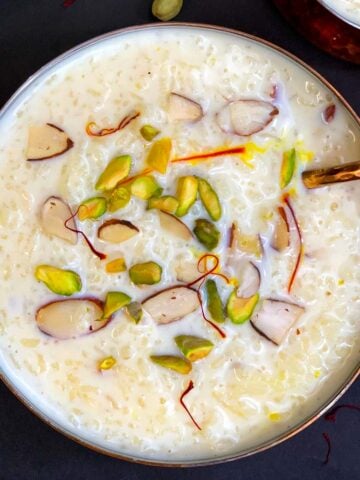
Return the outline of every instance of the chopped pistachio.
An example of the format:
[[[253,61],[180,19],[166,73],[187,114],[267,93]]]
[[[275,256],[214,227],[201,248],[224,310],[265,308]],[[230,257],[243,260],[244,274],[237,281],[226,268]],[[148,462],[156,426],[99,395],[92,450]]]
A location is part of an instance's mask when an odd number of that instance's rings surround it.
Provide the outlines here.
[[[191,372],[192,368],[191,362],[184,358],[175,356],[167,355],[151,355],[150,358],[152,362],[157,364],[165,368],[173,370],[181,374],[187,374]]]
[[[137,324],[141,321],[143,313],[141,303],[137,302],[132,302],[125,307],[125,311],[130,320]]]
[[[115,366],[116,364],[117,363],[115,358],[111,356],[105,358],[100,361],[98,366],[99,370],[109,370]]]
[[[108,200],[108,207],[109,211],[113,213],[114,212],[125,207],[129,202],[131,197],[131,194],[128,188],[119,186],[112,191],[110,196]]]
[[[109,318],[111,315],[131,302],[131,298],[126,294],[122,292],[108,292],[106,298],[104,308],[103,318]]]
[[[87,219],[97,219],[106,213],[107,207],[107,202],[105,198],[101,197],[92,197],[82,202],[79,208],[78,213],[78,217],[81,222]]]
[[[168,21],[172,19],[177,16],[180,12],[182,8],[183,4],[183,0],[154,0],[152,7],[152,12],[155,17],[162,21]]]
[[[76,273],[70,270],[65,270],[57,268],[52,266],[46,265],[39,265],[35,271],[35,278],[38,280],[43,282],[51,291],[60,295],[69,296],[73,295],[75,293],[80,291],[82,287],[81,277]]]
[[[151,197],[148,202],[148,209],[158,209],[168,213],[174,214],[176,211],[179,203],[177,199],[175,197],[171,196],[164,196],[159,198],[155,197]]]
[[[154,143],[151,148],[148,154],[146,162],[148,166],[152,168],[161,174],[165,174],[167,169],[168,164],[170,160],[172,145],[171,138],[162,138]]]
[[[295,169],[296,165],[296,151],[294,148],[290,150],[283,153],[283,158],[281,167],[280,178],[280,185],[283,190],[290,182],[294,174]]]
[[[160,132],[161,131],[151,125],[147,125],[149,124],[145,125],[140,129],[140,132],[143,138],[148,141],[152,141]]]
[[[120,273],[126,271],[127,267],[126,266],[125,259],[121,257],[113,260],[107,263],[105,268],[107,273]]]
[[[116,187],[118,183],[124,179],[129,175],[131,166],[131,157],[128,155],[123,155],[113,158],[115,159],[111,160],[103,172],[100,176],[96,184],[96,190],[103,191],[107,191],[111,190]]]
[[[207,280],[205,287],[207,295],[207,307],[212,319],[218,323],[225,323],[225,316],[224,309],[217,287],[215,280]]]
[[[162,270],[161,266],[154,262],[150,261],[150,262],[141,263],[133,265],[129,270],[129,275],[132,282],[136,285],[152,285],[160,282],[162,274]]]
[[[148,176],[144,175],[137,178],[133,181],[130,188],[133,195],[141,199],[146,200],[152,197],[161,195],[163,189],[159,186],[156,180],[153,176]]]
[[[242,298],[237,296],[235,289],[230,295],[227,304],[227,313],[231,321],[236,324],[241,324],[249,320],[259,300],[259,294],[257,293],[251,297],[247,298]]]
[[[197,219],[195,223],[195,227],[193,231],[199,242],[205,246],[208,250],[212,250],[218,245],[220,237],[220,233],[214,224],[209,221],[205,219]]]
[[[205,357],[210,353],[214,346],[209,340],[194,336],[186,335],[180,335],[175,338],[175,341],[178,347],[183,354],[189,361],[194,362],[199,360]]]
[[[201,178],[198,178],[199,186],[199,195],[202,202],[211,219],[217,222],[221,218],[222,210],[217,193],[215,191],[209,183],[205,180]]]
[[[188,213],[188,212],[191,207],[195,202],[197,197],[198,187],[198,179],[193,176],[185,176],[179,178],[178,183],[176,196],[179,202],[179,205],[175,214],[180,217]]]

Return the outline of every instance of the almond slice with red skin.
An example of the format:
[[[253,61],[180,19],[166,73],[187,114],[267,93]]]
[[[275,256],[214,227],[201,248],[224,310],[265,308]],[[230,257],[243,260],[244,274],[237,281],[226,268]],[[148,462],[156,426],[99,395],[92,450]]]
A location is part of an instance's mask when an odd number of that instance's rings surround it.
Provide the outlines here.
[[[242,267],[240,275],[240,285],[237,290],[237,296],[243,298],[249,298],[256,294],[260,287],[261,281],[261,277],[259,269],[251,262],[246,262],[244,266]]]
[[[203,110],[200,104],[189,98],[179,94],[172,92],[169,97],[169,109],[168,113],[170,121],[185,121],[189,122],[194,123],[200,120],[203,116]]]
[[[260,132],[271,123],[275,116],[277,116],[279,112],[278,108],[269,102],[257,100],[238,100],[229,103],[219,111],[216,118],[219,126],[225,133],[232,133],[241,136],[248,136]]]
[[[65,223],[72,215],[69,205],[59,197],[53,196],[45,200],[40,212],[40,221],[43,231],[51,236],[55,236],[73,245],[77,244],[77,233],[65,227]],[[76,223],[74,219],[68,220],[68,226],[74,230],[76,229]]]
[[[169,213],[162,211],[158,212],[161,228],[163,229],[172,235],[185,241],[191,241],[193,237],[191,230],[179,219],[175,216]]]
[[[185,286],[174,286],[153,295],[141,302],[144,309],[154,320],[157,324],[167,324],[179,320],[199,308],[200,304],[196,290]]]
[[[292,327],[305,310],[303,307],[292,303],[273,299],[267,299],[263,301],[260,309],[252,316],[251,323],[255,330],[263,336],[277,345],[280,345]]]
[[[137,227],[130,222],[125,220],[112,219],[107,221],[99,227],[98,232],[98,238],[106,242],[119,244],[126,241],[138,234],[140,231]]]
[[[65,131],[53,124],[47,122],[47,124],[36,126],[31,126],[29,129],[28,141],[26,153],[27,161],[40,161],[54,158],[64,153],[73,147],[74,143],[68,136]]]
[[[39,308],[36,314],[36,321],[39,328],[42,332],[57,339],[64,340],[81,336],[92,333],[104,327],[110,320],[110,318],[102,319],[103,311],[103,303],[99,300],[95,298],[78,298],[76,299],[62,300],[49,303]]]
[[[279,215],[275,225],[273,236],[271,242],[271,247],[280,252],[281,252],[287,248],[290,244],[290,229],[285,210],[281,205],[278,209]]]

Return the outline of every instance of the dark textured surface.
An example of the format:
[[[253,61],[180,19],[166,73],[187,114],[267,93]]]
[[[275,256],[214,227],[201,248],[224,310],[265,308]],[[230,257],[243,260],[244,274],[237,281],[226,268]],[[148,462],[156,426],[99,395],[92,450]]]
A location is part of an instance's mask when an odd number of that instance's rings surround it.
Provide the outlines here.
[[[53,431],[30,413],[0,383],[0,480],[80,480],[84,479],[125,480],[191,479],[195,477],[199,480],[259,480],[272,478],[291,480],[352,480],[360,477],[359,452],[360,443],[359,432],[360,421],[358,412],[342,410],[335,425],[322,419],[294,438],[267,452],[230,464],[193,470],[171,470],[134,465],[105,457],[87,450]],[[23,81],[45,63],[75,45],[99,34],[121,27],[153,21],[150,14],[151,0],[77,0],[71,8],[63,9],[61,0],[0,0],[0,104],[1,106]],[[315,48],[289,28],[268,0],[185,0],[185,6],[177,20],[218,24],[237,29],[260,36],[277,44],[297,55],[319,71],[340,91],[356,110],[360,113],[360,71],[358,67],[333,59]],[[323,431],[329,432],[332,440],[333,451],[328,466],[321,464],[327,451],[322,436]],[[359,404],[360,388],[358,383],[342,398],[342,402]]]

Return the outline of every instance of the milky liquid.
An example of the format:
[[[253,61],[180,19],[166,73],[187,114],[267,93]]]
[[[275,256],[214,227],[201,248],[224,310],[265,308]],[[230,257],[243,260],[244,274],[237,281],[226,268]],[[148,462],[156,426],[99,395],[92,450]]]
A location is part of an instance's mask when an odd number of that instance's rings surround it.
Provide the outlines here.
[[[298,193],[292,200],[304,237],[305,253],[291,297],[285,292],[296,254],[292,249],[281,255],[269,247],[273,226],[273,214],[280,202],[279,170],[283,151],[296,146],[300,156],[300,169],[340,163],[359,157],[359,128],[330,92],[298,67],[258,45],[229,35],[197,30],[164,30],[156,32],[145,31],[116,37],[80,52],[42,77],[0,121],[0,249],[1,253],[0,332],[1,365],[8,378],[36,407],[68,431],[107,449],[136,456],[166,460],[202,459],[234,453],[271,438],[301,420],[308,404],[319,402],[321,388],[353,354],[359,326],[359,184],[352,183],[306,192],[297,176],[292,185]],[[199,310],[168,326],[157,326],[147,314],[139,325],[132,324],[121,311],[103,330],[80,338],[62,341],[43,335],[35,324],[36,309],[58,297],[33,278],[36,265],[47,264],[74,270],[80,274],[84,285],[81,294],[104,299],[107,291],[119,289],[139,301],[155,292],[177,283],[176,270],[183,261],[195,261],[204,250],[197,241],[185,242],[161,231],[156,211],[145,211],[146,202],[133,198],[125,209],[104,216],[100,222],[84,222],[81,226],[99,249],[111,256],[124,256],[127,265],[152,260],[164,267],[161,284],[139,288],[130,283],[127,273],[110,276],[82,240],[74,247],[41,231],[38,215],[42,203],[51,195],[60,196],[75,208],[81,201],[95,194],[94,183],[111,158],[119,154],[131,154],[136,172],[142,170],[148,145],[139,134],[140,125],[152,124],[172,139],[174,158],[230,145],[246,144],[251,168],[240,157],[226,156],[195,165],[174,163],[165,176],[155,175],[167,194],[175,194],[176,178],[193,173],[208,179],[219,195],[224,213],[217,225],[223,237],[216,251],[224,268],[227,259],[226,232],[234,220],[245,234],[260,234],[266,251],[263,261],[254,259],[262,273],[261,297],[285,298],[304,306],[306,311],[281,345],[277,347],[256,333],[248,322],[237,327],[228,321],[222,327],[227,336],[224,341],[203,321]],[[265,130],[248,139],[223,133],[215,123],[215,115],[229,99],[252,98],[268,101],[276,84],[279,115]],[[177,334],[191,334],[210,339],[216,346],[208,357],[193,365],[192,374],[185,377],[150,363],[150,354],[179,354],[173,339]],[[71,136],[75,147],[61,157],[43,162],[26,163],[25,151],[29,126],[48,122],[58,125]],[[206,115],[196,124],[170,123],[167,114],[168,94],[174,91],[200,102]],[[122,245],[109,245],[95,239],[99,223],[109,218],[127,219],[140,228],[141,233]],[[86,136],[85,125],[91,120],[102,126],[113,126],[132,109],[139,109],[142,117],[119,133],[98,139]],[[178,401],[191,378],[196,386],[186,398],[187,406],[203,430],[198,431]],[[191,229],[196,218],[207,216],[199,201],[183,219]],[[98,361],[111,355],[118,361],[114,369],[99,374]],[[337,108],[334,120],[326,125],[321,112],[333,102]],[[224,302],[232,289],[217,280]]]

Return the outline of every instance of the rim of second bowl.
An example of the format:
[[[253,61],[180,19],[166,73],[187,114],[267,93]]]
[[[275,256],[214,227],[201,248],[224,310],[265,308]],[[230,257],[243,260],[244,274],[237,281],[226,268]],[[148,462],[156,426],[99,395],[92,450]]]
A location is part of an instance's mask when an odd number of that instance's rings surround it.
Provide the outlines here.
[[[71,432],[59,423],[53,420],[33,404],[9,379],[0,364],[0,378],[16,398],[41,420],[56,431],[71,440],[98,453],[122,460],[150,466],[167,467],[195,467],[215,465],[241,459],[269,449],[289,439],[309,426],[330,409],[355,381],[360,373],[360,365],[355,367],[337,390],[318,408],[287,431],[258,445],[247,449],[238,453],[234,453],[213,458],[184,461],[153,460],[145,457],[137,457],[130,454],[122,453],[96,444]],[[95,37],[68,50],[43,66],[32,75],[20,86],[0,110],[0,120],[26,90],[50,70],[79,52],[108,39],[139,31],[148,30],[180,28],[206,30],[229,34],[248,40],[266,47],[272,50],[301,67],[316,78],[331,91],[360,126],[360,118],[344,98],[325,78],[309,65],[291,53],[273,43],[256,36],[233,29],[215,25],[187,22],[169,22],[159,23],[155,22],[141,25],[133,26],[115,30]]]
[[[357,29],[360,29],[360,23],[358,23],[354,21],[342,12],[338,10],[330,5],[329,6],[328,0],[317,0],[323,7],[342,21],[353,27]]]

